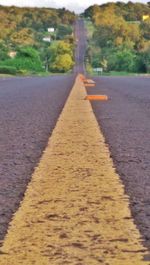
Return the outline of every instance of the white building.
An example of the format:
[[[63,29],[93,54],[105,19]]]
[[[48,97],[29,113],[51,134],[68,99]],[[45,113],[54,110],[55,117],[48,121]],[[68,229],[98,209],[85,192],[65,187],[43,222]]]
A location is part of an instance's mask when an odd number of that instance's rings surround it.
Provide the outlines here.
[[[16,51],[11,51],[7,54],[12,58],[15,58],[17,53]]]
[[[54,28],[48,28],[48,32],[52,33],[56,31],[55,30]]]
[[[51,42],[51,37],[45,37],[44,36],[43,41],[47,42]]]

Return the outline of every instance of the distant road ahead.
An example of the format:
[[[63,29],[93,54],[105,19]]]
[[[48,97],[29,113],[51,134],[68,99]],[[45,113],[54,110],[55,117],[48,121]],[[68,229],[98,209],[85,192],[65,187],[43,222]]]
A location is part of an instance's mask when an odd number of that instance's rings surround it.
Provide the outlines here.
[[[84,21],[81,19],[80,19],[76,21],[75,30],[76,41],[77,47],[76,46],[75,56],[76,64],[74,68],[74,71],[76,74],[81,73],[85,73],[84,60],[86,52],[86,44],[87,39],[86,34],[86,30],[84,25]]]

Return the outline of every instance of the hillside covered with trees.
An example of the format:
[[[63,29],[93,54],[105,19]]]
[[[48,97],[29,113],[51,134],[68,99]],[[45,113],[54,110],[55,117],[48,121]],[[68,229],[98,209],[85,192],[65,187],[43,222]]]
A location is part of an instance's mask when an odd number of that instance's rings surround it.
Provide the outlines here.
[[[85,10],[84,15],[87,21],[88,30],[92,32],[89,36],[89,44],[87,54],[88,66],[94,68],[102,67],[106,72],[113,71],[140,72],[146,73],[150,73],[150,1],[146,4],[127,2],[129,3],[117,2],[115,3],[109,3],[101,5],[96,5],[92,6]]]
[[[41,8],[21,8],[13,6],[10,7],[0,6],[0,72],[12,73],[13,74],[17,72],[20,73],[47,71],[54,72],[67,72],[73,67],[74,61],[73,54],[74,46],[73,25],[76,18],[75,14],[65,9]],[[48,29],[53,29],[52,32],[48,32]]]

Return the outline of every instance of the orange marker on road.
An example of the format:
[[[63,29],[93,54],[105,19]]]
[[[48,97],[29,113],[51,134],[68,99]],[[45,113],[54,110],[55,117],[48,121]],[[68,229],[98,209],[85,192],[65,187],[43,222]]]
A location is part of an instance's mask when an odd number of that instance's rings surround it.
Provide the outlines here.
[[[84,83],[84,86],[87,87],[95,87],[95,84],[93,83],[94,84],[90,83],[92,84],[88,83]]]
[[[83,82],[90,84],[95,84],[96,82],[91,79],[87,79]]]
[[[85,79],[84,82],[84,86],[87,87],[95,87],[96,84],[95,81],[94,81],[91,79]]]
[[[86,80],[85,76],[82,74],[79,75],[81,80],[84,81]]]
[[[85,98],[85,100],[95,101],[93,100],[102,101],[107,101],[108,100],[108,96],[106,95],[87,95]]]

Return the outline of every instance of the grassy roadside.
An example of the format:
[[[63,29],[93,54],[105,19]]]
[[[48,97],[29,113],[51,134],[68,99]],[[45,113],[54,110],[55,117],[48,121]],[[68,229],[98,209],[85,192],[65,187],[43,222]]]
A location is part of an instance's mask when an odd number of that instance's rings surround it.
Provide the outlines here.
[[[0,74],[0,79],[3,78],[8,78],[12,77],[10,78],[14,77],[12,78],[19,77],[31,77],[29,76],[36,77],[42,77],[55,76],[59,76],[57,75],[62,76],[63,76],[73,73],[70,71],[66,73],[56,73],[46,72],[32,73],[28,72],[30,73],[22,74],[11,75],[9,74]]]
[[[122,72],[123,71],[119,72],[113,71],[108,72],[104,72],[101,74],[99,74],[94,71],[87,72],[89,73],[89,74],[96,77],[105,76],[115,76],[113,77],[118,76],[142,76],[140,75],[144,76],[142,75],[146,76],[150,76],[147,74],[142,74],[136,73]]]
[[[10,77],[14,77],[14,75],[4,74],[0,74],[0,78]]]

